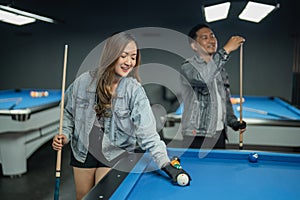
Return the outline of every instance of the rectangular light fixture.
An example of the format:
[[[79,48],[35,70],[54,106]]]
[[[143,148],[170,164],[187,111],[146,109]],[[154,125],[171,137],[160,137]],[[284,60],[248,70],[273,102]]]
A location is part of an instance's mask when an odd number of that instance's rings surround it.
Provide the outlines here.
[[[37,20],[32,18],[31,18],[19,15],[18,15],[8,12],[1,10],[0,11],[0,21],[17,25],[23,25],[35,22]]]
[[[6,6],[0,5],[0,21],[17,25],[22,25],[35,22],[37,20],[44,21],[50,23],[54,23],[56,22],[52,19],[38,15],[34,14],[24,11],[13,8],[9,6]]]
[[[273,5],[271,5],[249,1],[244,9],[239,16],[240,19],[258,23],[264,18],[277,7]]]
[[[207,22],[211,22],[220,20],[225,19],[227,18],[229,10],[231,4],[230,2],[227,2],[223,3],[210,6],[204,7],[204,11],[205,19]]]

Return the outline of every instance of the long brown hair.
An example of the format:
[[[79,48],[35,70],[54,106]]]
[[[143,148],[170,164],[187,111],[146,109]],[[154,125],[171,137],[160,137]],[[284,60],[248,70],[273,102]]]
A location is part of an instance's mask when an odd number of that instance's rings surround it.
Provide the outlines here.
[[[127,44],[134,41],[137,47],[137,51],[136,64],[133,69],[127,76],[133,77],[140,82],[139,70],[140,60],[140,51],[137,42],[131,34],[125,32],[121,32],[114,35],[107,39],[103,49],[100,61],[99,71],[98,76],[99,74],[99,79],[97,85],[97,105],[95,108],[96,112],[99,117],[103,116],[107,116],[111,115],[107,111],[111,108],[111,104],[113,96],[112,91],[112,85],[114,81],[116,76],[115,71],[115,67],[114,69],[115,64],[123,52]]]

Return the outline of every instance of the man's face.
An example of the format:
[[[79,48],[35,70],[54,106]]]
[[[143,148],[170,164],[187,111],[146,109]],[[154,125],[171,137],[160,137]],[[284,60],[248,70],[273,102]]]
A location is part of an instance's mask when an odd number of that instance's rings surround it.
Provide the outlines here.
[[[217,40],[212,30],[208,28],[205,27],[200,29],[196,32],[197,36],[195,40],[196,40],[200,45],[209,55],[213,55],[217,50]]]

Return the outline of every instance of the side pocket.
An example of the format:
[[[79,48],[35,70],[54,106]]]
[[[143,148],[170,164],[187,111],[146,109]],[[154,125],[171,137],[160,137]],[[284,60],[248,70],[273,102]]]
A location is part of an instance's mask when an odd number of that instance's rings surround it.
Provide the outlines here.
[[[191,123],[194,128],[198,129],[200,124],[200,113],[201,115],[200,106],[200,102],[197,100],[196,99],[193,103],[191,115]]]
[[[76,98],[75,103],[75,109],[76,107],[75,111],[74,115],[75,115],[74,117],[76,122],[80,122],[84,123],[84,122],[86,119],[86,111],[89,105],[89,102],[87,100],[79,98]]]
[[[203,83],[194,89],[197,95],[197,97],[198,99],[193,102],[191,114],[191,124],[194,128],[199,130],[205,127],[206,119],[205,121],[205,116],[203,116],[207,111],[206,112],[207,108],[206,107],[208,103],[209,99],[209,90],[206,84]]]

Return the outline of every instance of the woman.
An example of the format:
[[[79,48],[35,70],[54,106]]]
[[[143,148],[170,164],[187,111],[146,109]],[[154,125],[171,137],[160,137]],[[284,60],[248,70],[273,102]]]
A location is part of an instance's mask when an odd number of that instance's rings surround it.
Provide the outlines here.
[[[80,199],[109,171],[111,166],[117,162],[124,152],[134,152],[137,142],[142,149],[149,151],[159,168],[162,168],[174,181],[179,173],[186,173],[183,169],[178,170],[170,166],[170,161],[167,154],[165,142],[161,141],[156,129],[155,120],[147,97],[143,88],[139,82],[140,78],[138,72],[140,61],[140,52],[134,37],[125,32],[121,32],[110,37],[104,46],[100,62],[100,67],[96,70],[84,73],[76,79],[66,92],[65,105],[63,123],[63,134],[57,135],[53,138],[52,146],[54,150],[59,150],[71,140],[71,165],[73,166],[76,191],[76,198]]]

